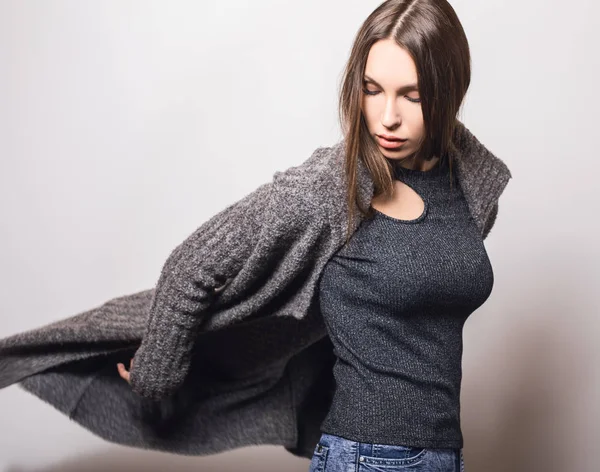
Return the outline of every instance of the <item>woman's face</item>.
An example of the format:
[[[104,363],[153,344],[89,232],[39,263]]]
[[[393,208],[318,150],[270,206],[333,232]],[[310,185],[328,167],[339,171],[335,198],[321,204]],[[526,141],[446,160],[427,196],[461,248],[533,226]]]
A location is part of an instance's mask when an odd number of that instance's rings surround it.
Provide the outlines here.
[[[410,55],[392,40],[380,40],[371,47],[368,57],[363,82],[363,95],[361,107],[369,132],[386,158],[403,160],[414,155],[418,148],[424,135],[424,125],[419,93],[417,85],[417,73],[415,64]],[[399,148],[399,141],[389,143],[380,140],[379,135],[385,135],[406,140]]]

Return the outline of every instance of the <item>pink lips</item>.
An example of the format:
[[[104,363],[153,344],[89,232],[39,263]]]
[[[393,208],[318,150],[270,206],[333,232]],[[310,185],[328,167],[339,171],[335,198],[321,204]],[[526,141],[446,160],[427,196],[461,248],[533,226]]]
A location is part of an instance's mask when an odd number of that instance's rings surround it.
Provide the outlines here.
[[[388,141],[404,141],[407,139],[402,139],[391,135],[381,134],[382,135],[377,135],[387,140]]]
[[[387,149],[398,149],[408,140],[400,140],[397,138],[394,140],[389,140],[379,135],[376,135],[379,142],[381,146]]]

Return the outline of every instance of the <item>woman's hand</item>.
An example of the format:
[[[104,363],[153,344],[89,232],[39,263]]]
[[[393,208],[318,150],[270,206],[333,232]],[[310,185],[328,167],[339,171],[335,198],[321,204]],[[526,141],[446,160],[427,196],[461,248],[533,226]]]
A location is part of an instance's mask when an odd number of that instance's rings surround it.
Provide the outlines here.
[[[133,357],[130,362],[130,364],[129,371],[126,370],[123,363],[118,363],[117,365],[118,371],[120,376],[130,384],[130,372],[133,366]]]

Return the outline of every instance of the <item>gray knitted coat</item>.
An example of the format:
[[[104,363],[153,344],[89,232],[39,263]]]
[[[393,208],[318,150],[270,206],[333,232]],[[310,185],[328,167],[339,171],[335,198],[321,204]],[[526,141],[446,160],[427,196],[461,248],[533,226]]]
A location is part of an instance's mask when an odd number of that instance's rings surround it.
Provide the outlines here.
[[[310,458],[320,435],[319,427],[329,409],[333,386],[333,349],[315,299],[318,279],[326,262],[343,245],[347,220],[343,171],[343,140],[331,147],[319,147],[302,164],[274,174],[274,178],[205,222],[169,254],[155,288],[115,298],[83,313],[0,340],[0,388],[17,383],[98,436],[118,444],[190,455],[206,455],[249,445],[270,444],[282,445],[293,455]],[[485,239],[497,218],[499,198],[512,175],[506,165],[486,148],[460,121],[454,136],[457,177],[475,223]],[[359,161],[358,184],[360,204],[366,208],[373,197],[373,183],[367,168]],[[116,362],[128,363],[135,353],[130,385],[117,374]],[[352,229],[356,230],[362,218],[359,214]]]

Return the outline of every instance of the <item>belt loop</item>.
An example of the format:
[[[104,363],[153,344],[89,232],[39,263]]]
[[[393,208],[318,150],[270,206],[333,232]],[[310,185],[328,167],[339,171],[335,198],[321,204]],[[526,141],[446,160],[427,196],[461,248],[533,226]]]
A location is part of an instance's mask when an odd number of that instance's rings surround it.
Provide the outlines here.
[[[362,462],[364,461],[363,456],[372,456],[372,444],[368,443],[361,442],[357,442],[357,446],[358,462]]]

